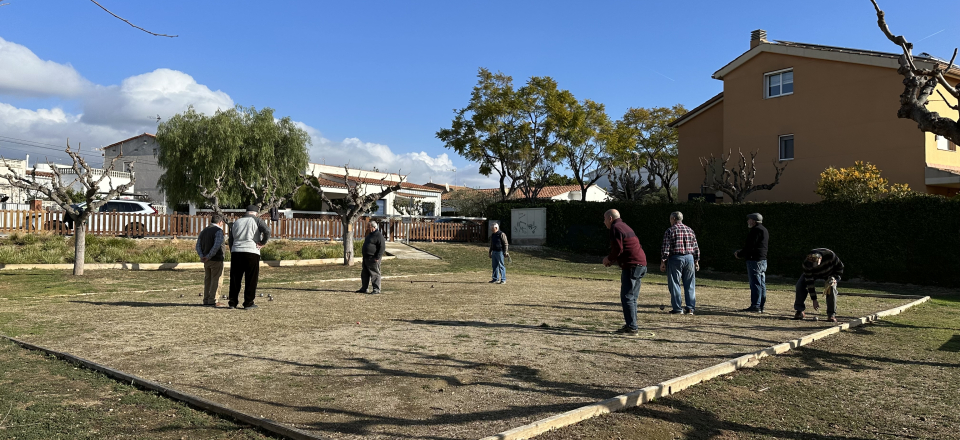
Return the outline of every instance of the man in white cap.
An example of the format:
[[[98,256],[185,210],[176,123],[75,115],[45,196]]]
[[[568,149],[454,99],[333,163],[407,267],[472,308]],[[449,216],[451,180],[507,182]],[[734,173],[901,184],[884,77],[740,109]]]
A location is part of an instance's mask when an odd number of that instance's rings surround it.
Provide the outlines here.
[[[228,305],[232,309],[236,308],[239,302],[239,294],[241,281],[245,282],[243,306],[245,310],[251,310],[258,307],[254,303],[259,274],[260,249],[267,244],[270,233],[266,223],[258,216],[259,206],[251,205],[246,208],[246,214],[234,222],[229,231],[229,241],[231,252],[229,299]]]

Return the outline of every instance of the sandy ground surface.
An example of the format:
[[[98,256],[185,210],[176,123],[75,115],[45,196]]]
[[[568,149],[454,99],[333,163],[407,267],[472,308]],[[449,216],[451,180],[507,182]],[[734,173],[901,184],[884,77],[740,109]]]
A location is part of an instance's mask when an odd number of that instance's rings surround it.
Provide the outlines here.
[[[0,304],[23,324],[43,330],[20,339],[68,352],[251,413],[337,439],[425,438],[430,439],[479,438],[716,364],[720,361],[807,334],[830,325],[823,321],[791,321],[793,292],[770,291],[765,315],[740,312],[750,294],[747,289],[697,288],[697,315],[671,315],[659,309],[669,301],[666,285],[645,283],[639,299],[640,336],[632,338],[611,334],[623,324],[617,282],[541,276],[511,276],[506,285],[487,285],[487,273],[430,275],[384,280],[384,295],[357,295],[358,281],[307,281],[284,284],[261,284],[260,292],[275,299],[258,298],[259,309],[249,311],[202,307],[196,294],[185,290],[128,294],[111,293],[74,297],[27,300]],[[840,320],[862,316],[909,302],[905,300],[840,296]]]

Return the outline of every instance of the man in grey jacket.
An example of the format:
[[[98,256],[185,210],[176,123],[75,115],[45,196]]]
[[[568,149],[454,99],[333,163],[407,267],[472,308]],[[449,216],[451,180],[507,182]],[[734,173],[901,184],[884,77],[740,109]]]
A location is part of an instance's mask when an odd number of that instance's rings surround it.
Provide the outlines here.
[[[367,232],[362,248],[362,268],[361,277],[362,287],[356,293],[366,293],[368,285],[372,284],[372,289],[371,294],[381,294],[381,278],[380,263],[385,251],[385,243],[384,238],[375,221],[371,220],[367,226]]]
[[[228,305],[232,309],[237,308],[241,281],[245,282],[243,307],[246,311],[259,307],[254,304],[259,273],[260,249],[266,245],[270,234],[269,229],[264,221],[258,217],[259,207],[252,205],[247,207],[245,215],[234,222],[229,231],[229,241],[231,252],[229,299]]]

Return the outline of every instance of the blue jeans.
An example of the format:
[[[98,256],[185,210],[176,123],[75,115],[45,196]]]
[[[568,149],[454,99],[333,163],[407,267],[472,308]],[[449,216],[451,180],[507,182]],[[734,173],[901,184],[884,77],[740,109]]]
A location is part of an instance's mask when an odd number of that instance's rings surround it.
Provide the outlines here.
[[[492,280],[497,281],[497,280],[505,282],[505,274],[504,253],[501,251],[491,251],[492,267]]]
[[[767,267],[767,260],[761,260],[759,261],[747,261],[746,263],[751,294],[751,300],[750,307],[756,309],[763,310],[765,305],[766,295],[765,274]]]
[[[684,299],[686,303],[686,307],[692,310],[696,308],[695,287],[695,262],[692,255],[688,254],[684,255],[671,255],[667,261],[667,271],[668,287],[671,297],[671,305],[673,311],[682,311],[681,292],[681,280],[683,284]]]
[[[623,268],[621,275],[621,283],[620,296],[626,327],[632,330],[638,330],[637,319],[637,301],[641,284],[641,280],[647,271],[647,266],[637,266],[630,268]]]

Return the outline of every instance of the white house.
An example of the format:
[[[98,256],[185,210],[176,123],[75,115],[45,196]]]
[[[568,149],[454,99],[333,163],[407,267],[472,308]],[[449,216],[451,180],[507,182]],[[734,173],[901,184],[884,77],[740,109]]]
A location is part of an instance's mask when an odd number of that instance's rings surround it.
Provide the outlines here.
[[[0,176],[14,173],[20,176],[35,180],[42,185],[49,187],[56,175],[49,164],[36,164],[29,166],[29,156],[24,160],[6,160],[6,164],[0,161]],[[9,197],[6,203],[15,204],[24,204],[33,199],[46,199],[41,193],[23,190],[10,185],[7,179],[0,177],[0,194]],[[98,194],[105,196],[109,193],[111,189],[129,183],[133,175],[127,172],[112,171],[99,183]],[[53,164],[60,176],[60,185],[69,186],[77,191],[85,192],[86,188],[81,184],[74,169],[70,166],[59,164]],[[99,179],[106,170],[93,168],[91,172],[93,180]],[[119,198],[133,198],[134,188],[132,187],[119,196]],[[44,203],[45,207],[51,204]]]
[[[404,177],[398,174],[356,169],[346,169],[342,167],[310,163],[307,167],[306,173],[317,178],[328,197],[332,199],[346,197],[347,189],[344,183],[344,176],[347,175],[347,181],[354,185],[361,185],[361,190],[366,194],[379,192],[389,186],[393,186]],[[377,211],[373,215],[386,216],[393,216],[406,214],[397,211],[394,206],[394,200],[412,200],[417,201],[416,205],[421,206],[421,215],[428,216],[440,216],[442,190],[423,185],[402,181],[400,190],[389,194],[378,202]]]
[[[108,167],[113,159],[122,153],[122,158],[114,165],[114,169],[119,172],[128,172],[131,168],[131,163],[136,176],[137,194],[158,205],[166,205],[166,200],[164,194],[158,187],[158,181],[164,170],[158,165],[157,160],[159,148],[154,134],[144,133],[115,143],[102,148],[104,157],[104,168]]]

